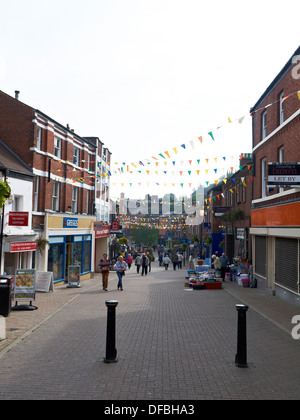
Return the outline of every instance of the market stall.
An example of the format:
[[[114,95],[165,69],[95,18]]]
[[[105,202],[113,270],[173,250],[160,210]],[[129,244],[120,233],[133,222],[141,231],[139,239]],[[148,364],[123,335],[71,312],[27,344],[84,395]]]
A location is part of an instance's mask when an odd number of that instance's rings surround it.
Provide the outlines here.
[[[221,273],[217,270],[213,269],[212,270],[210,265],[206,264],[199,265],[198,263],[194,265],[195,270],[188,270],[185,283],[185,287],[190,287],[194,290],[198,290],[209,289],[211,290],[222,289]]]

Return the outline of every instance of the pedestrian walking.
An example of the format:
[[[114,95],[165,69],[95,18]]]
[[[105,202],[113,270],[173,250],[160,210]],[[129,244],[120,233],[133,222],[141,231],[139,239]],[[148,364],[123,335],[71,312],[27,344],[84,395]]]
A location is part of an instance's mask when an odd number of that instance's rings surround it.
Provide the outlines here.
[[[131,267],[131,263],[132,265],[133,258],[131,254],[132,253],[129,253],[126,259],[126,263],[127,263],[129,270]]]
[[[159,253],[158,262],[159,260],[159,265],[161,268],[163,261],[163,257],[162,253]]]
[[[194,256],[190,255],[189,260],[189,265],[190,269],[193,269],[193,257]]]
[[[142,258],[140,253],[139,252],[135,260],[135,265],[137,269],[137,273],[139,274],[141,263]]]
[[[117,286],[118,290],[124,291],[123,290],[123,284],[122,282],[125,275],[125,271],[127,271],[128,267],[127,263],[124,261],[122,256],[119,256],[116,264],[115,267],[118,277],[118,284]]]
[[[171,262],[170,258],[169,258],[167,254],[163,259],[164,267],[165,265],[165,270],[168,270],[168,267]]]
[[[222,256],[220,257],[221,267],[221,276],[224,283],[225,279],[225,276],[227,269],[229,265],[229,260],[228,256],[225,255],[225,253],[222,253]]]
[[[143,253],[142,256],[142,275],[141,273],[142,277],[144,274],[147,275],[148,271],[149,260],[147,256]]]
[[[106,291],[107,291],[108,285],[109,272],[111,268],[111,261],[108,257],[106,253],[104,253],[102,258],[99,263],[100,271],[102,275],[102,282],[103,290]]]
[[[183,255],[180,253],[176,254],[178,255],[178,268],[181,269],[182,269]]]
[[[152,258],[149,252],[147,252],[146,255],[148,259],[149,262],[148,267],[148,271],[150,274],[151,270],[151,266]]]
[[[173,270],[176,270],[177,262],[178,264],[178,256],[176,252],[174,251],[171,257],[171,260],[173,264]]]

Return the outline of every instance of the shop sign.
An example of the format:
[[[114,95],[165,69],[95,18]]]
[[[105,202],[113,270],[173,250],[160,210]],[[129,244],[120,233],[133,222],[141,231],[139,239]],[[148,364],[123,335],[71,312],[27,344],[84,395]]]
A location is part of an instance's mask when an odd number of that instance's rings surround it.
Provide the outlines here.
[[[268,187],[274,188],[275,187],[289,187],[300,188],[300,162],[292,162],[288,163],[287,162],[283,163],[268,163]]]
[[[8,221],[9,226],[28,226],[29,213],[28,212],[24,212],[10,211],[9,214],[9,223]]]
[[[221,217],[231,208],[227,207],[214,207],[214,216],[217,217]]]
[[[64,217],[63,220],[63,228],[78,228],[78,218],[76,218]]]
[[[34,289],[38,292],[46,292],[46,294],[50,290],[54,291],[53,282],[53,272],[37,272],[36,275],[36,289]]]
[[[101,229],[97,230],[95,230],[95,238],[100,238],[109,237],[110,235],[110,226],[104,225]]]
[[[10,246],[10,251],[11,253],[16,252],[24,252],[35,251],[37,248],[37,243],[35,242],[17,242],[15,243],[11,243]]]
[[[237,239],[241,239],[244,240],[245,236],[245,232],[244,228],[237,228]]]
[[[68,280],[69,286],[78,285],[80,285],[80,267],[79,265],[69,266],[68,269]]]
[[[114,232],[119,232],[120,226],[119,222],[117,221],[112,221],[111,226],[111,231]]]
[[[14,297],[14,301],[25,300],[34,300],[35,298],[36,271],[35,269],[19,269],[15,271]]]

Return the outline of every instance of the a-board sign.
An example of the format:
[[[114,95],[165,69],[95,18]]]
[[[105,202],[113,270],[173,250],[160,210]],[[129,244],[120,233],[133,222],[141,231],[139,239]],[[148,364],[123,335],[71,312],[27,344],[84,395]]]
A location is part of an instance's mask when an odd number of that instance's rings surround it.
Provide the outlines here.
[[[69,266],[68,269],[68,283],[71,284],[80,284],[80,267],[79,265],[75,265],[73,266]]]
[[[14,296],[14,301],[25,300],[34,300],[35,298],[36,273],[36,269],[17,269],[15,272]]]
[[[54,291],[53,282],[53,272],[37,272],[36,275],[36,289],[35,287],[36,292],[44,292],[48,293],[50,290],[53,291]]]

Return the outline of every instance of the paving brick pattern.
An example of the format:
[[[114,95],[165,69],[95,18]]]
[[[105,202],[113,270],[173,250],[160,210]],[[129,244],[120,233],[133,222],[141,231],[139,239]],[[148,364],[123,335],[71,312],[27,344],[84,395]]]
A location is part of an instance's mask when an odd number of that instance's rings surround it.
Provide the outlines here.
[[[136,275],[134,266],[126,275],[123,282],[124,291],[116,291],[117,282],[115,274],[111,274],[108,293],[103,291],[99,277],[85,281],[81,289],[56,288],[54,293],[38,294],[35,302],[39,309],[33,312],[13,312],[7,319],[7,340],[0,343],[0,399],[43,399],[160,400],[299,399],[300,379],[300,340],[292,339],[290,332],[292,328],[291,317],[300,313],[300,307],[285,303],[267,293],[241,287],[235,284],[225,283],[223,290],[210,290],[194,291],[184,287],[185,270],[166,271],[154,265],[149,276]],[[234,304],[245,302],[250,305],[247,315],[248,357],[249,369],[237,368],[234,362],[237,337],[237,312]],[[105,355],[107,310],[104,302],[109,299],[118,299],[116,345],[118,352],[118,362],[113,364],[102,363]],[[269,300],[269,310],[263,310]]]

